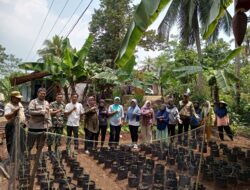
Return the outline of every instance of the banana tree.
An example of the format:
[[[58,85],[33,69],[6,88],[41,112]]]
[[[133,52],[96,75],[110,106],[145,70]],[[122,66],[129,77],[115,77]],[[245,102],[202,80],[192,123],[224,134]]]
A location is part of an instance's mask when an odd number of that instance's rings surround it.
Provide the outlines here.
[[[104,68],[103,72],[97,73],[91,78],[94,80],[98,80],[104,82],[113,86],[122,87],[123,84],[129,84],[137,88],[144,89],[144,86],[142,81],[136,77],[134,71],[133,73],[133,69],[136,64],[135,58],[136,57],[132,56],[127,64],[120,68],[116,70],[114,70],[110,68]]]
[[[57,82],[64,90],[67,101],[69,100],[68,95],[68,87],[71,87],[72,92],[75,92],[75,87],[76,83],[80,81],[87,80],[90,76],[94,74],[93,71],[98,67],[94,64],[89,64],[86,60],[88,52],[93,40],[93,36],[90,35],[80,50],[78,51],[74,48],[71,47],[69,39],[67,38],[63,40],[62,53],[60,57],[54,55],[46,56],[46,59],[44,59],[44,62],[25,62],[18,66],[23,69],[35,71],[45,72],[50,74],[52,80]]]
[[[222,60],[219,60],[211,66],[205,66],[201,64],[201,66],[187,66],[179,68],[174,70],[174,72],[181,73],[176,77],[181,78],[198,74],[199,72],[203,72],[206,77],[209,86],[210,86],[211,90],[211,94],[213,97],[214,101],[218,102],[219,100],[219,89],[220,89],[225,93],[229,93],[236,82],[240,81],[240,79],[235,75],[233,70],[231,69],[230,68],[230,61],[241,52],[242,48],[237,48],[237,49],[230,51],[228,55]]]

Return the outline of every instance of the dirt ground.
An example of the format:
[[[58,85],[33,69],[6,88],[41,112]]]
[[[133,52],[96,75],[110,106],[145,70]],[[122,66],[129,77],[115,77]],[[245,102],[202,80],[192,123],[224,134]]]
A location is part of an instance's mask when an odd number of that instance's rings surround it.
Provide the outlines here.
[[[128,179],[122,180],[120,181],[115,178],[117,178],[117,174],[112,174],[109,169],[105,169],[103,164],[98,164],[96,160],[95,160],[91,157],[81,152],[78,155],[78,161],[80,161],[85,170],[90,174],[90,178],[95,181],[97,187],[102,189],[103,190],[128,190],[132,189],[128,187]],[[243,149],[250,149],[250,139],[242,136],[237,135],[239,136],[235,136],[234,141],[231,141],[227,140],[222,143],[224,143],[231,147],[237,146],[242,148]],[[8,155],[7,153],[5,141],[3,141],[3,143],[0,147],[0,162],[6,160]],[[8,184],[8,180],[7,180],[0,171],[0,189],[3,190],[7,190]],[[123,144],[127,144],[131,143],[130,140],[130,134],[126,133],[122,133],[121,136],[121,143]],[[207,188],[207,190],[219,190],[219,188],[215,188],[212,183],[211,183],[205,181],[201,181]],[[229,190],[249,190],[250,188],[249,186],[245,186],[241,185],[240,187],[232,187],[226,188]],[[3,126],[4,122],[0,120],[0,129],[2,128],[3,130]],[[218,138],[217,135],[213,137],[214,140],[220,142]],[[34,189],[38,190],[40,189],[38,186]],[[83,145],[81,145],[80,148],[83,149]],[[107,134],[106,140],[108,140],[108,136]],[[46,148],[43,149],[46,151]]]

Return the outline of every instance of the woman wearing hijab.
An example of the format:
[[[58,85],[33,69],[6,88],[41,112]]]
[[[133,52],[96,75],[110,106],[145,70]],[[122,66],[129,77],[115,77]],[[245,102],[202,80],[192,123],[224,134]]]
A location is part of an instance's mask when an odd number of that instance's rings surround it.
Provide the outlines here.
[[[94,144],[95,137],[99,130],[98,115],[98,110],[96,106],[96,102],[94,97],[92,96],[91,95],[88,99],[87,106],[85,109],[85,125],[84,129],[85,133],[85,140],[86,138],[85,145],[85,153],[88,154],[89,154],[89,150],[93,148],[93,144]]]
[[[216,116],[215,120],[215,124],[218,128],[220,140],[224,141],[224,137],[223,128],[227,134],[232,141],[233,141],[233,135],[231,129],[229,125],[229,118],[228,113],[227,106],[226,102],[222,101],[220,101],[218,106],[215,110],[215,114]]]
[[[115,97],[114,100],[114,104],[110,105],[108,111],[109,117],[110,115],[110,132],[109,145],[111,146],[115,146],[119,144],[120,135],[121,127],[122,124],[124,119],[124,112],[123,107],[124,106],[120,105],[120,97]]]
[[[141,109],[142,121],[142,137],[144,142],[151,143],[152,141],[152,128],[154,117],[154,111],[151,106],[151,102],[147,100],[144,105]]]
[[[162,104],[159,111],[157,112],[156,116],[157,124],[156,139],[159,140],[167,141],[168,133],[168,129],[169,115],[167,111],[166,110],[166,105],[164,104]]]
[[[137,101],[136,99],[132,99],[131,102],[131,106],[128,108],[126,120],[128,122],[129,126],[129,128],[131,136],[133,146],[136,150],[138,148],[137,144],[138,140],[138,130],[140,123],[140,117],[141,111],[137,103]]]
[[[176,129],[176,125],[179,123],[181,123],[179,112],[177,108],[174,104],[174,100],[175,99],[171,98],[168,100],[168,104],[166,110],[167,111],[169,116],[168,131],[168,135],[170,136],[174,136],[175,134]]]
[[[212,108],[210,103],[209,101],[205,101],[203,105],[202,112],[202,117],[203,119],[202,124],[206,125],[205,126],[205,131],[207,139],[208,142],[211,138],[212,129],[211,131],[211,129],[213,124],[214,115],[213,108]]]
[[[101,147],[103,147],[105,139],[107,129],[108,121],[108,111],[105,106],[105,100],[101,99],[99,103],[99,108],[98,106],[99,112],[99,117],[98,115],[99,121],[99,130],[97,134],[96,140],[98,141],[99,134],[101,133]],[[95,146],[97,147],[97,143],[98,145],[97,141]]]

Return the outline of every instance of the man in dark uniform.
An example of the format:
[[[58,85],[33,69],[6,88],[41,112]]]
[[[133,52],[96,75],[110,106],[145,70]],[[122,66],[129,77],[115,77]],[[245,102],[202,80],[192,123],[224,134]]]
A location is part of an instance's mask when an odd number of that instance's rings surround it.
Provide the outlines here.
[[[57,152],[58,147],[62,144],[60,143],[61,139],[61,135],[63,134],[64,120],[64,113],[65,105],[63,101],[63,95],[62,93],[58,93],[56,97],[56,101],[52,102],[50,105],[50,111],[52,119],[52,126],[49,130],[49,132],[54,133],[56,134],[50,134],[48,137],[48,143],[47,141],[48,147],[48,151],[52,151],[51,147],[54,142],[55,144],[55,152]]]

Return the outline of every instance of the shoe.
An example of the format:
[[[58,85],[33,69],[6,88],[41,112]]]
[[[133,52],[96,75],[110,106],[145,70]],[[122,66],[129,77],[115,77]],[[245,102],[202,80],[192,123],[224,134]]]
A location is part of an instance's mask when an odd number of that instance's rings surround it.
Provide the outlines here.
[[[85,154],[89,155],[91,153],[87,150],[86,149]]]

